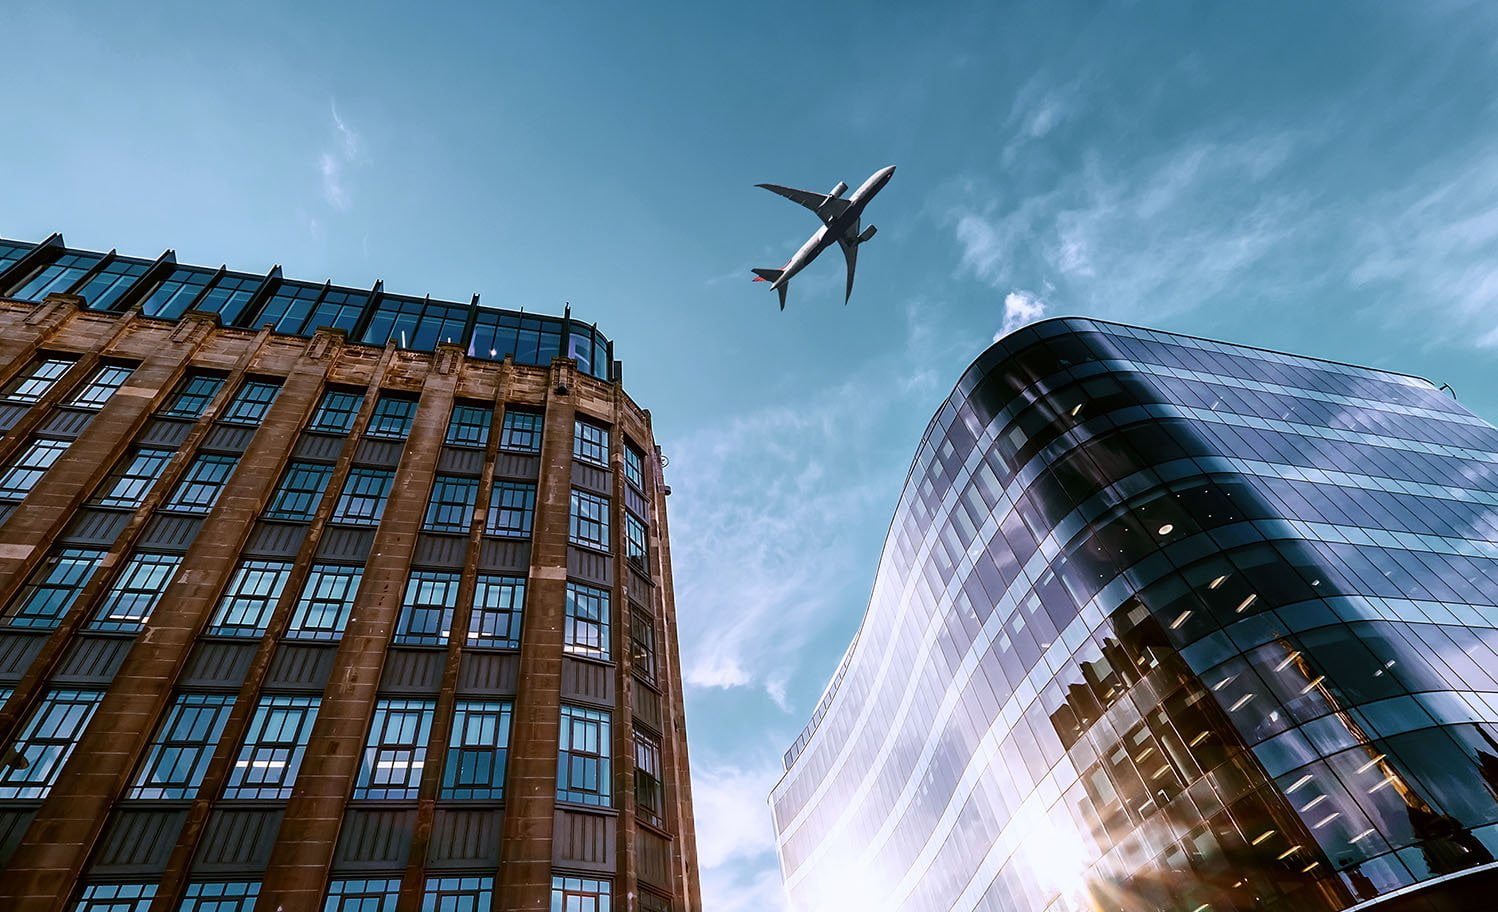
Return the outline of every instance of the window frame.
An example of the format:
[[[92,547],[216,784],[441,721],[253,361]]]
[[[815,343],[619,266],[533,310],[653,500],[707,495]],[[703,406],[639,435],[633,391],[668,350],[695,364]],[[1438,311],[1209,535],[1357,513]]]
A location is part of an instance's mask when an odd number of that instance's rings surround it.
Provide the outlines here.
[[[575,417],[574,422],[573,453],[574,459],[605,469],[609,468],[609,461],[611,429],[581,417]]]
[[[530,538],[533,533],[534,516],[537,487],[535,483],[503,480],[495,480],[492,486],[485,523],[485,534],[504,538]]]
[[[430,732],[436,708],[436,700],[411,698],[382,698],[377,701],[366,737],[358,774],[352,796],[354,800],[411,800],[417,798],[430,744]],[[404,778],[378,773],[382,766],[388,769],[404,767]]]
[[[266,634],[271,616],[283,595],[294,566],[290,561],[253,558],[240,561],[216,604],[206,631],[207,635],[243,638],[258,638]],[[253,623],[234,622],[234,618],[245,618],[253,611]]]
[[[313,563],[300,589],[284,638],[294,640],[336,641],[341,640],[356,597],[362,584],[363,566],[332,563]],[[333,625],[309,625],[309,621],[327,619],[331,611]],[[336,598],[332,597],[335,590],[342,590]]]
[[[377,400],[369,421],[364,430],[363,435],[370,438],[403,441],[408,438],[419,404],[419,399],[382,391]]]
[[[183,555],[159,552],[139,551],[133,553],[111,584],[85,628],[92,631],[104,631],[138,633],[143,629],[181,566]],[[125,604],[139,614],[122,614],[118,611]]]
[[[599,807],[612,807],[612,715],[609,711],[564,703],[560,707],[560,727],[558,747],[557,801]]]
[[[380,523],[395,479],[395,470],[356,465],[351,468],[336,501],[330,522],[355,526],[377,527]],[[378,493],[374,493],[375,489],[369,485],[378,485]],[[360,490],[361,487],[369,487],[369,490]]]
[[[196,797],[235,703],[237,694],[221,693],[185,692],[176,694],[164,717],[159,723],[125,794],[127,800],[189,800]]]
[[[643,816],[646,822],[659,827],[663,827],[666,810],[665,791],[661,740],[636,728],[633,732],[634,785],[637,814]]]
[[[45,691],[31,710],[12,742],[13,746],[27,762],[23,769],[9,764],[0,765],[0,799],[21,800],[46,798],[85,732],[104,697],[104,691],[84,688],[54,687]],[[63,726],[67,726],[67,735],[62,734]]]
[[[503,801],[510,736],[512,731],[513,705],[510,700],[459,699],[454,703],[453,722],[443,765],[439,795],[440,799]],[[479,775],[487,769],[487,775]]]
[[[239,456],[215,453],[197,453],[161,507],[165,511],[188,514],[203,515],[210,513],[236,470],[239,462]]]
[[[569,580],[566,584],[563,653],[608,662],[612,658],[611,592],[607,589],[587,585]]]
[[[6,465],[0,473],[0,500],[22,500],[28,495],[69,448],[73,441],[48,437],[33,437]]]
[[[467,534],[471,529],[479,491],[479,479],[475,477],[449,474],[436,474],[427,504],[422,529],[427,532]]]
[[[473,602],[469,617],[469,628],[464,645],[468,648],[484,648],[519,649],[526,588],[526,577],[481,573],[477,575]]]
[[[248,378],[241,385],[217,419],[222,423],[239,425],[258,426],[264,419],[277,397],[282,387],[282,381],[278,378]]]
[[[167,401],[158,412],[158,416],[196,421],[202,417],[227,382],[223,375],[203,372],[193,372],[184,377],[174,389]]]
[[[509,452],[532,454],[540,454],[544,429],[544,417],[542,413],[520,408],[505,407],[502,419],[500,449]]]
[[[6,627],[38,629],[56,629],[68,612],[72,610],[84,588],[91,583],[107,550],[96,548],[64,547],[52,549],[31,573],[22,589],[6,606],[0,617]],[[58,606],[49,613],[37,613],[33,602],[39,592],[47,592],[47,600]],[[50,579],[64,560],[69,561],[63,579]],[[49,595],[54,592],[63,593],[60,602],[53,601]]]
[[[285,800],[291,797],[322,699],[315,695],[262,694],[258,700],[235,760],[229,771],[222,798],[228,800]],[[256,767],[277,772],[257,774]]]
[[[336,434],[347,434],[351,432],[356,423],[365,398],[364,392],[344,389],[330,388],[325,390],[314,413],[307,426],[307,431]],[[340,417],[336,423],[327,420],[335,415]]]
[[[458,599],[461,576],[459,572],[422,569],[413,569],[409,573],[392,642],[399,645],[446,646],[451,638],[452,622]]]
[[[91,501],[94,506],[110,508],[134,510],[139,508],[164,475],[165,469],[178,451],[154,446],[134,446],[119,462],[100,485]]]
[[[444,437],[444,445],[475,449],[484,449],[487,445],[492,424],[492,409],[482,405],[464,402],[459,402],[454,405]]]
[[[262,514],[262,518],[290,522],[310,522],[315,516],[334,473],[334,466],[328,464],[301,460],[291,460],[287,465]],[[288,508],[288,502],[293,506],[306,504],[298,509]],[[306,483],[315,479],[317,483],[313,486]]]
[[[608,497],[574,487],[571,491],[569,517],[569,543],[610,554],[610,517],[611,503]]]
[[[66,404],[74,408],[96,411],[100,410],[124,384],[133,373],[135,366],[121,363],[106,362],[101,364],[92,372],[87,381],[70,396]]]
[[[35,404],[48,394],[77,362],[76,360],[39,352],[23,370],[11,378],[0,391],[0,400],[12,403],[30,405]]]

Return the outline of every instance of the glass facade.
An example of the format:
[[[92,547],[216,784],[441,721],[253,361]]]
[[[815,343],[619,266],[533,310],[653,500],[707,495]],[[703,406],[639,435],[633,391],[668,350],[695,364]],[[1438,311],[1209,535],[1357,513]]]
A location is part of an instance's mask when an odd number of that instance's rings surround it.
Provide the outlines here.
[[[266,277],[190,266],[173,267],[165,277],[150,270],[151,261],[117,257],[107,260],[102,254],[54,246],[41,263],[20,264],[34,245],[0,238],[0,295],[38,302],[51,293],[70,292],[83,295],[92,310],[122,311],[137,301],[148,316],[176,320],[189,310],[218,313],[225,325],[254,330],[268,323],[279,333],[309,336],[322,327],[344,330],[352,341],[433,352],[439,344],[457,344],[472,358],[545,366],[555,357],[573,358],[583,373],[605,380],[614,380],[612,344],[595,326],[577,321],[567,314],[560,318],[479,306],[477,297],[469,303],[445,302],[344,287],[284,280],[276,273]]]
[[[971,366],[928,427],[896,511],[864,621],[770,796],[783,871],[794,908],[1076,910],[1340,910],[1411,887],[1419,897],[1457,889],[1463,872],[1486,870],[1498,849],[1498,430],[1418,378],[1082,319],[1040,322],[1001,339]]]

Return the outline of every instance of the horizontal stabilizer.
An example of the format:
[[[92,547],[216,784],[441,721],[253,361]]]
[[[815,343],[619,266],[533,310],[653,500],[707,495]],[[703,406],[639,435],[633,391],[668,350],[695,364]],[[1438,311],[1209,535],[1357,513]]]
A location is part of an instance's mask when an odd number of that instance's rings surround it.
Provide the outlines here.
[[[760,282],[768,282],[773,283],[777,281],[783,273],[782,269],[755,268],[751,271],[758,277],[753,281]]]

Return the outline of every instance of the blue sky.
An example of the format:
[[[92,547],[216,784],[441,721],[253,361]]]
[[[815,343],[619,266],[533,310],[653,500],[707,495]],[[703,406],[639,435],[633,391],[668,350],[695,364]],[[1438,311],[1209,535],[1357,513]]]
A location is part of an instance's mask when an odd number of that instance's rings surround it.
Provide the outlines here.
[[[37,239],[59,229],[71,244],[257,270],[280,262],[288,275],[463,300],[475,290],[494,305],[558,312],[564,300],[614,338],[629,392],[650,410],[670,463],[672,531],[705,891],[709,910],[772,909],[782,903],[764,795],[860,618],[901,482],[928,417],[967,364],[1002,328],[1044,315],[1085,314],[1391,368],[1449,382],[1478,414],[1498,419],[1498,95],[1498,14],[1488,4],[1423,3],[625,4],[564,2],[545,4],[29,4],[7,10],[0,236]],[[842,265],[835,252],[796,278],[784,314],[748,268],[779,265],[815,226],[808,213],[751,185],[765,180],[822,190],[894,163],[900,171],[865,216],[882,230],[864,250],[852,305],[841,306]]]

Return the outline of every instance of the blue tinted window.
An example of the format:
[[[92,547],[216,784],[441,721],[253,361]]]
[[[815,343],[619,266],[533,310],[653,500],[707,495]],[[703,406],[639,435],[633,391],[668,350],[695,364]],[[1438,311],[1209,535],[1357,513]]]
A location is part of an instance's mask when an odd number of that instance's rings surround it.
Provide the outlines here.
[[[175,454],[173,450],[150,448],[136,448],[119,464],[101,486],[95,500],[96,505],[119,508],[134,509],[142,504],[147,494],[161,477],[167,465]]]
[[[290,638],[333,640],[341,638],[362,578],[362,568],[352,566],[317,564],[312,567],[298,600],[286,636]]]
[[[319,699],[311,696],[274,695],[261,697],[229,777],[223,797],[227,799],[286,799],[290,797],[319,707]]]
[[[611,806],[611,715],[605,711],[563,704],[561,708],[561,721],[557,777],[557,798],[562,801],[606,807]]]
[[[0,616],[8,626],[47,629],[56,629],[61,619],[74,604],[83,588],[91,578],[104,554],[101,550],[71,548],[63,548],[48,555],[31,576],[26,585]]]
[[[65,292],[76,283],[103,258],[98,254],[70,253],[62,256],[53,264],[40,267],[27,279],[11,289],[9,296],[25,300],[41,301],[47,294]]]
[[[31,440],[0,473],[0,498],[22,499],[26,496],[46,472],[69,447],[70,441],[45,438]]]
[[[394,642],[407,645],[446,645],[450,637],[453,614],[457,599],[460,577],[457,573],[422,570],[414,570],[410,574],[397,624]]]
[[[323,397],[309,427],[310,430],[333,433],[347,433],[352,429],[363,401],[363,394],[354,392],[339,390],[328,390]]]
[[[189,419],[195,419],[201,416],[223,385],[224,378],[214,375],[200,375],[189,375],[182,381],[160,414],[165,416]]]
[[[0,763],[0,799],[38,799],[46,797],[77,744],[103,697],[103,692],[71,689],[54,689],[46,693],[32,711],[14,741],[14,748],[25,763]]]
[[[214,454],[201,454],[196,456],[163,508],[169,510],[194,513],[206,513],[211,510],[238,463],[238,457]]]
[[[354,466],[350,473],[334,510],[332,520],[336,522],[357,525],[378,525],[393,482],[394,471]]]
[[[333,472],[332,465],[302,462],[290,462],[272,498],[265,514],[267,518],[294,521],[307,521],[311,519]]]
[[[195,310],[221,314],[224,324],[232,324],[236,321],[264,281],[263,277],[225,274],[193,305]]]
[[[518,649],[525,591],[525,579],[521,577],[479,575],[465,645],[472,647],[484,647]]]
[[[75,362],[70,358],[48,356],[33,362],[19,375],[12,379],[0,393],[0,397],[13,402],[34,403],[47,393]]]
[[[105,631],[140,632],[172,579],[182,559],[180,555],[149,553],[138,553],[133,555],[105,596],[88,625],[88,629]]]
[[[280,382],[268,380],[252,380],[243,384],[221,416],[222,421],[241,424],[258,424],[263,420],[280,389]]]
[[[229,694],[178,694],[148,748],[146,757],[127,795],[129,799],[189,799],[195,797],[229,716],[235,697]]]
[[[146,315],[168,319],[175,319],[185,313],[214,276],[214,272],[188,267],[178,267],[151,290],[142,301],[141,308]]]
[[[108,310],[147,272],[152,264],[147,262],[116,259],[106,265],[90,277],[88,281],[75,292],[83,297],[91,309]]]
[[[455,707],[452,731],[443,770],[441,798],[502,800],[511,717],[511,705],[507,702],[493,701],[459,700]]]
[[[394,439],[405,439],[409,432],[417,409],[417,400],[391,395],[382,395],[377,402],[368,426],[365,431],[366,436]]]
[[[292,568],[291,563],[283,561],[245,560],[236,569],[211,618],[208,633],[222,636],[257,637],[265,634],[270,617],[284,589]]]
[[[377,702],[353,795],[354,799],[413,799],[417,797],[430,739],[430,731],[436,704],[432,700],[382,699]]]

